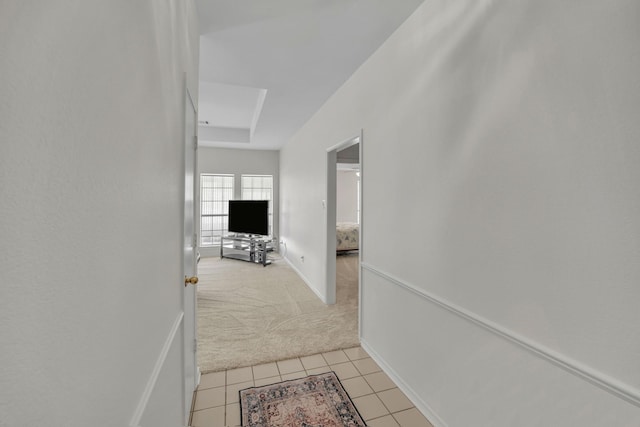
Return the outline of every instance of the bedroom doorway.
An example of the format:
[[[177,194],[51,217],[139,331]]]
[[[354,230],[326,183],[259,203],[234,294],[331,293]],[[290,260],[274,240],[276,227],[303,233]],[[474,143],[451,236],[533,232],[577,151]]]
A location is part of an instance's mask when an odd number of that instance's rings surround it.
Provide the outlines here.
[[[352,138],[332,147],[327,150],[327,193],[326,216],[327,248],[326,259],[327,303],[334,304],[338,298],[348,298],[356,300],[359,307],[360,299],[360,268],[362,237],[362,131],[359,136]],[[338,244],[337,229],[338,223],[346,231]]]

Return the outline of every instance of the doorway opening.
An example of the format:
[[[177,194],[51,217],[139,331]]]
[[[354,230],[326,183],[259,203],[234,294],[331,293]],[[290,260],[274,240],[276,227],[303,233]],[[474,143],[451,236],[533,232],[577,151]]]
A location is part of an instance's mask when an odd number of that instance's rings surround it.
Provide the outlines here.
[[[327,197],[326,234],[327,238],[326,267],[327,292],[326,299],[327,304],[334,304],[340,298],[356,298],[360,307],[360,263],[362,255],[362,176],[363,164],[362,159],[363,145],[362,131],[359,135],[327,149]]]

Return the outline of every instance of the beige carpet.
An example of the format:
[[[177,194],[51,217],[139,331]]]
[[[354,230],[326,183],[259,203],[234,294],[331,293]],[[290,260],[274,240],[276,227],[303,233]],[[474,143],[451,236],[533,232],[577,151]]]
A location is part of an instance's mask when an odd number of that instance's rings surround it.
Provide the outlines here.
[[[201,258],[198,269],[199,281],[198,288],[198,363],[203,373],[269,362],[351,347],[359,345],[357,316],[358,312],[358,254],[341,255],[337,257],[337,304],[328,306],[324,304],[286,263],[275,254],[273,263],[267,267],[238,260],[213,258]]]

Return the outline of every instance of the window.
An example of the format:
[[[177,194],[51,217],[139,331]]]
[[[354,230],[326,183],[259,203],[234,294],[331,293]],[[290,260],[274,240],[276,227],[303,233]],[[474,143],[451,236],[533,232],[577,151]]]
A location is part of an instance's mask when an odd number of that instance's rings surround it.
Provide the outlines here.
[[[220,237],[228,228],[228,201],[234,198],[234,175],[225,175],[201,174],[200,184],[201,188],[201,216],[200,239],[200,246],[211,246],[220,244]]]
[[[273,236],[273,205],[272,201],[273,189],[273,176],[269,175],[242,175],[241,183],[242,195],[242,200],[269,200],[269,211],[268,215],[269,235]]]

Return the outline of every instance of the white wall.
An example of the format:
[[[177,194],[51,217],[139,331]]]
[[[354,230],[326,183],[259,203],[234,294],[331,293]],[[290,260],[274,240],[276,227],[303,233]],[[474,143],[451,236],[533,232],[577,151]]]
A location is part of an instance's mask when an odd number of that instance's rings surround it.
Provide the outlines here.
[[[273,175],[273,234],[275,239],[279,234],[279,151],[271,150],[257,150],[214,148],[200,147],[198,155],[198,173],[223,174],[235,174],[234,187],[235,198],[241,199],[241,175]],[[219,256],[219,246],[213,247],[203,247],[199,249],[201,256]],[[197,224],[198,230],[200,236],[200,224]]]
[[[358,218],[357,188],[359,177],[356,175],[357,171],[351,171],[337,170],[336,191],[336,222],[351,222],[356,223]]]
[[[197,95],[198,34],[193,1],[57,1],[0,3],[0,259],[0,426],[129,426],[164,345],[170,344],[161,375],[157,380],[164,389],[151,391],[150,402],[159,413],[140,412],[142,422],[161,419],[154,426],[174,426],[182,418],[182,384],[174,376],[182,370],[181,314],[184,165],[184,71],[188,71],[192,94]]]
[[[352,77],[281,151],[282,237],[290,243],[288,256],[321,294],[326,280],[321,266],[325,249],[321,200],[325,197],[327,148],[364,130],[363,153],[362,342],[438,426],[565,426],[640,425],[640,372],[637,361],[640,350],[640,313],[635,304],[640,298],[640,239],[640,123],[637,118],[640,107],[640,53],[636,18],[640,13],[640,4],[634,0],[563,2],[549,0],[427,1]],[[306,254],[306,265],[297,261],[300,254]]]

